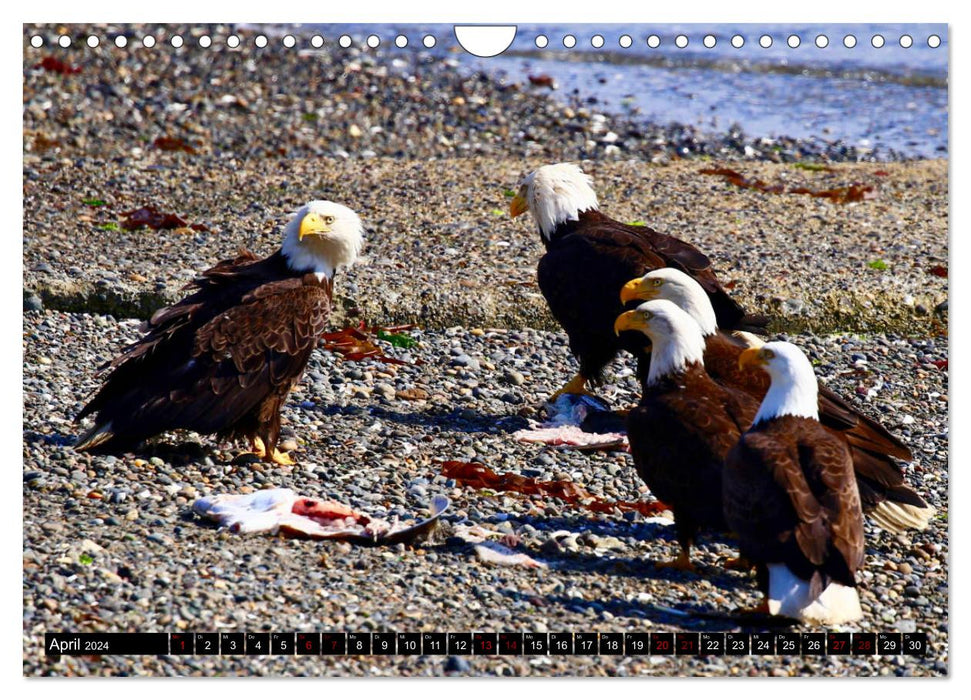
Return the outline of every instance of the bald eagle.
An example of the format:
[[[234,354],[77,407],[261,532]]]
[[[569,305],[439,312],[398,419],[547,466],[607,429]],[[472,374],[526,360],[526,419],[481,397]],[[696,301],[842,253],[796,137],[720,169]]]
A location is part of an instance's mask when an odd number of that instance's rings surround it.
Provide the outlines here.
[[[766,596],[760,609],[769,613],[827,625],[846,623],[862,618],[855,577],[864,559],[864,536],[860,498],[847,443],[821,425],[818,419],[817,381],[807,357],[791,343],[771,342],[759,348],[748,348],[738,358],[740,368],[763,368],[772,381],[753,424],[727,456],[723,477],[725,518],[738,537],[742,556],[756,565],[760,589]]]
[[[848,445],[864,510],[884,529],[897,534],[908,528],[924,529],[935,510],[905,483],[903,471],[895,460],[912,461],[913,457],[909,449],[876,421],[860,413],[833,392],[822,385],[818,385],[818,409],[820,422]],[[663,268],[630,281],[621,289],[621,303],[659,299],[669,300],[687,312],[701,328],[705,338],[704,364],[709,375],[719,383],[745,392],[760,402],[769,390],[769,376],[763,372],[749,372],[738,369],[738,359],[749,343],[718,329],[717,317],[708,297],[700,285],[689,276],[675,269]]]
[[[623,348],[635,356],[641,380],[647,374],[649,352],[641,335],[625,333],[618,338],[613,332],[612,321],[625,309],[619,302],[619,291],[630,278],[660,267],[675,267],[689,274],[700,283],[710,297],[722,328],[762,331],[768,319],[747,316],[716,279],[709,259],[690,244],[647,227],[623,224],[601,213],[590,179],[577,165],[563,163],[541,167],[523,179],[511,203],[510,212],[513,218],[529,210],[547,250],[538,263],[538,283],[553,315],[568,335],[571,352],[579,362],[579,373],[556,393],[586,393],[587,382],[601,382],[604,368]]]
[[[666,299],[646,302],[620,315],[615,322],[615,332],[640,331],[652,342],[649,371],[639,404],[628,414],[628,440],[636,469],[653,494],[672,508],[680,551],[676,559],[661,565],[692,571],[690,549],[700,528],[727,530],[722,505],[722,473],[725,456],[752,422],[759,405],[749,394],[713,382],[704,369],[704,339],[698,326],[686,312]]]
[[[301,377],[329,315],[334,274],[340,267],[352,265],[363,243],[363,226],[357,214],[347,207],[328,201],[313,201],[302,207],[285,227],[282,247],[264,260],[245,250],[211,268],[185,287],[193,292],[180,302],[156,312],[147,324],[147,333],[101,369],[110,371],[99,391],[78,415],[77,420],[96,413],[95,424],[77,441],[76,450],[123,451],[152,436],[171,429],[187,429],[228,439],[246,438],[259,458],[280,464],[293,464],[289,456],[278,450],[281,406]]]

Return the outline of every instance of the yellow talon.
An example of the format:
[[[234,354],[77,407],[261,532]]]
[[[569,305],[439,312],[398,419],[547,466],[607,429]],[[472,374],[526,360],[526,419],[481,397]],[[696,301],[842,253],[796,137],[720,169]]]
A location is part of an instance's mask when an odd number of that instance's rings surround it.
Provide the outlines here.
[[[266,456],[265,446],[262,440],[258,437],[254,437],[251,442],[252,453],[259,458],[262,459]]]
[[[550,401],[554,401],[564,394],[575,394],[593,396],[586,389],[586,384],[587,380],[582,375],[578,373],[560,389],[551,396]]]
[[[279,465],[288,466],[296,465],[296,463],[287,453],[274,449],[273,453],[270,459],[271,462]]]
[[[678,571],[696,573],[697,571],[695,565],[691,562],[690,557],[687,551],[682,549],[676,558],[668,562],[660,562],[655,565],[659,568],[670,568]]]

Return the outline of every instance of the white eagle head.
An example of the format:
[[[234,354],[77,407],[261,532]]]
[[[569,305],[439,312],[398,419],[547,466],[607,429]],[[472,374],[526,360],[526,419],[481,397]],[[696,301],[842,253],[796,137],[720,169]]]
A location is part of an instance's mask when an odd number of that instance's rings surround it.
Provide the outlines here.
[[[763,400],[754,422],[757,423],[777,417],[787,415],[818,419],[818,382],[811,363],[804,353],[796,346],[787,342],[775,341],[764,344],[760,347],[747,349],[740,354],[738,364],[740,369],[761,369],[768,373],[771,381],[770,387]]]
[[[592,187],[592,180],[576,165],[569,162],[543,166],[528,175],[520,182],[518,191],[511,202],[510,211],[511,216],[515,217],[528,210],[544,239],[549,240],[557,226],[570,220],[577,221],[581,212],[599,208],[597,197]]]
[[[650,338],[652,344],[650,366],[647,384],[652,385],[664,377],[681,372],[691,363],[704,364],[705,341],[700,327],[689,314],[669,300],[656,299],[642,304],[635,309],[621,314],[615,321],[615,331],[618,335],[623,331],[638,331]]]
[[[299,209],[285,227],[282,252],[292,270],[302,272],[314,272],[330,278],[339,267],[348,267],[355,261],[363,244],[364,228],[358,215],[348,207],[327,200],[313,200]]]
[[[716,315],[708,295],[698,282],[689,275],[674,268],[659,268],[629,282],[621,289],[621,302],[625,304],[632,300],[648,301],[654,299],[665,299],[672,302],[688,313],[698,324],[706,337],[718,331]]]

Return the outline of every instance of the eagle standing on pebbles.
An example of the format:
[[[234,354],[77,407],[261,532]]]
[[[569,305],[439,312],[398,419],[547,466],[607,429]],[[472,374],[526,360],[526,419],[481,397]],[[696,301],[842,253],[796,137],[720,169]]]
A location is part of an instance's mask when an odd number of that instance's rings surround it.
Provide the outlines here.
[[[856,574],[864,559],[864,532],[860,499],[850,451],[845,441],[819,424],[817,381],[808,358],[796,347],[786,342],[773,342],[740,353],[738,367],[763,369],[772,380],[752,426],[727,455],[723,475],[724,511],[727,524],[738,534],[741,557],[755,564],[760,587],[765,596],[759,611],[826,625],[848,623],[863,617],[856,588]]]
[[[618,316],[615,322],[616,332],[635,331],[647,336],[652,344],[650,367],[639,403],[628,415],[628,436],[631,454],[637,471],[655,497],[672,507],[680,552],[675,560],[660,565],[693,572],[690,550],[700,529],[727,530],[722,504],[722,475],[725,457],[752,422],[758,410],[758,402],[744,392],[718,384],[706,373],[704,363],[705,342],[700,328],[687,313],[670,301],[654,299]],[[727,566],[737,566],[739,562],[727,562]]]
[[[282,248],[263,260],[243,249],[235,258],[220,262],[185,287],[194,291],[178,303],[156,312],[147,324],[147,333],[101,369],[110,371],[102,387],[76,418],[96,415],[94,426],[80,437],[75,447],[80,451],[122,452],[148,438],[171,429],[186,429],[227,439],[247,439],[258,458],[278,464],[293,464],[292,458],[278,450],[281,406],[300,379],[329,317],[335,271],[355,262],[363,242],[363,226],[357,214],[343,205],[319,200],[305,204],[285,226]]]
[[[818,418],[823,427],[844,441],[848,446],[864,511],[881,527],[889,532],[900,533],[908,529],[924,529],[936,512],[905,481],[903,469],[894,460],[914,461],[910,449],[877,422],[858,411],[822,384],[818,384]],[[688,313],[701,328],[705,338],[704,362],[707,373],[718,383],[747,393],[759,402],[765,397],[770,385],[769,375],[764,372],[742,371],[738,365],[739,358],[752,342],[719,330],[716,315],[703,289],[687,275],[677,270],[666,268],[653,271],[626,284],[620,293],[622,303],[660,299],[671,301]]]
[[[642,335],[634,333],[614,334],[613,321],[625,308],[619,301],[620,290],[630,279],[657,268],[674,267],[696,278],[709,296],[722,328],[763,332],[768,319],[749,317],[728,294],[715,277],[710,260],[690,244],[647,227],[623,224],[602,214],[590,179],[576,164],[562,163],[541,167],[523,179],[511,203],[510,213],[513,218],[529,210],[547,250],[538,265],[538,283],[553,315],[568,335],[571,352],[579,361],[579,373],[555,394],[553,399],[563,393],[585,393],[588,382],[601,382],[604,368],[623,349],[634,355],[638,364],[638,377],[643,380],[648,371],[649,350]]]

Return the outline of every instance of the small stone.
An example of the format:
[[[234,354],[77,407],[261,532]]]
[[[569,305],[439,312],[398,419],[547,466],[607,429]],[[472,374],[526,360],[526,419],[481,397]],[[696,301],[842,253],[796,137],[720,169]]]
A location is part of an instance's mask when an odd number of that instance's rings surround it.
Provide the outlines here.
[[[468,661],[461,657],[455,656],[451,656],[447,658],[444,667],[444,673],[464,673],[469,671],[471,667]]]
[[[396,391],[394,387],[386,383],[378,383],[374,385],[373,393],[388,400],[393,400],[396,395]]]
[[[504,371],[501,380],[503,383],[515,386],[520,386],[524,384],[525,378],[523,374],[513,369],[508,369]]]

